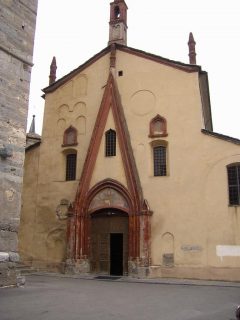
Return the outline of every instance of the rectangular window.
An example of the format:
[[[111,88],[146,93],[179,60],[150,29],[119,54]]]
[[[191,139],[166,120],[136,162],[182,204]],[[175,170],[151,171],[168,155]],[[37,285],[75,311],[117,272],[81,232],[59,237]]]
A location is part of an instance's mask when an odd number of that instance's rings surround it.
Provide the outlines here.
[[[77,154],[68,154],[66,157],[66,181],[76,180],[76,164]]]
[[[164,146],[158,146],[153,148],[154,166],[154,176],[166,176],[167,174],[166,157],[166,147]]]
[[[228,178],[229,196],[229,204],[232,205],[240,205],[240,165],[232,165],[227,168],[228,172]]]

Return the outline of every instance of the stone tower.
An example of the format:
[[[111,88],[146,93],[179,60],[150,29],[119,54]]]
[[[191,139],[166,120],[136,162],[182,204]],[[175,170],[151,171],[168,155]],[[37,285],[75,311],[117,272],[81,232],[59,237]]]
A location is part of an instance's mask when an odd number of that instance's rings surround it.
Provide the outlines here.
[[[28,102],[30,81],[34,40],[38,0],[8,1],[0,0],[0,37],[1,41],[0,48],[0,94],[1,98],[0,113],[0,209],[0,286],[11,285],[17,284],[17,280],[16,263],[19,259],[18,254],[18,229],[20,217],[22,180],[23,174],[23,167],[26,135],[25,137],[28,106]]]
[[[127,10],[128,8],[124,0],[114,0],[114,2],[110,3],[110,12],[109,33],[109,40],[108,44],[117,43],[124,45],[127,45]]]

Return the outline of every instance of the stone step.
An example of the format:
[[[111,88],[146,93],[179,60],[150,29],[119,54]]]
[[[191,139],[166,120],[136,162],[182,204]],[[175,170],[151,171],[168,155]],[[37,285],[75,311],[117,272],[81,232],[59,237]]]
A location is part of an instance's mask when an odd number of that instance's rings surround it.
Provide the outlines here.
[[[38,271],[36,268],[32,267],[31,263],[27,263],[19,262],[16,264],[16,270],[22,275],[27,274],[34,273]]]

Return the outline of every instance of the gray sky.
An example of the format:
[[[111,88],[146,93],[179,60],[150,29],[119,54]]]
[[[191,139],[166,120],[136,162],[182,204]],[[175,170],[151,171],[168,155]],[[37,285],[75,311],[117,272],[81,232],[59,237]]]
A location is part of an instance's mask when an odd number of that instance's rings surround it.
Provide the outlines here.
[[[128,7],[128,45],[132,47],[175,60],[188,63],[188,48],[187,44],[189,32],[192,31],[196,42],[197,64],[201,65],[203,70],[208,71],[214,131],[235,137],[240,138],[239,116],[240,112],[240,82],[239,78],[240,66],[240,0],[234,0],[170,0],[166,1],[158,0],[141,1],[137,0],[126,0]],[[41,97],[42,93],[41,89],[48,85],[49,67],[53,56],[56,56],[58,68],[57,73],[58,79],[79,66],[106,46],[108,42],[109,0],[70,0],[66,1],[60,0],[39,0],[37,23],[31,85],[30,96],[28,129],[34,113],[36,117],[36,131],[41,134],[42,120],[44,105],[44,101]]]

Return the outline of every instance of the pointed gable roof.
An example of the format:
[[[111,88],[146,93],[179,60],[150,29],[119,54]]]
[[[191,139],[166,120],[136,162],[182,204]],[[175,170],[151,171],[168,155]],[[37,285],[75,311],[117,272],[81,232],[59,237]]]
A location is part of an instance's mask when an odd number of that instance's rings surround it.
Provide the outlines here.
[[[197,65],[186,64],[181,62],[172,60],[140,50],[123,45],[115,43],[116,49],[127,53],[133,55],[162,64],[166,65],[173,68],[181,70],[188,73],[197,72],[202,72],[201,67]],[[105,55],[111,52],[111,45],[99,52],[84,63],[66,75],[49,86],[44,88],[42,91],[45,93],[53,92],[58,88],[70,80],[79,73],[84,71],[88,67]]]
[[[75,205],[79,213],[82,214],[80,212],[89,189],[92,176],[104,131],[110,109],[111,107],[116,127],[116,130],[119,142],[119,145],[126,177],[128,190],[134,200],[134,210],[139,213],[142,208],[143,200],[142,191],[133,153],[130,141],[130,137],[124,115],[123,109],[118,91],[117,85],[111,72],[110,72],[109,76],[95,124],[87,154],[83,168],[81,177],[75,200]]]

